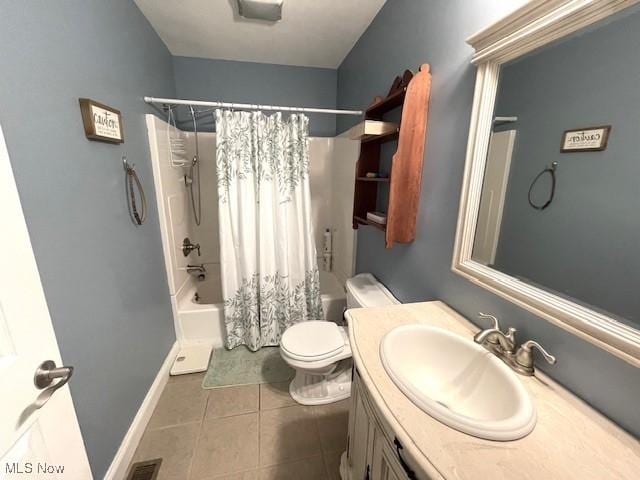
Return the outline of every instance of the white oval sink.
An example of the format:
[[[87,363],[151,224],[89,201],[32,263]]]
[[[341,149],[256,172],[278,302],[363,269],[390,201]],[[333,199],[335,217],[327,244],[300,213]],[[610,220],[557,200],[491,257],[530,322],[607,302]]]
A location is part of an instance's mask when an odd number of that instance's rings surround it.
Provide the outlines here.
[[[442,329],[421,325],[408,325],[393,329],[383,338],[380,349],[380,356],[385,369],[399,389],[422,410],[439,421],[457,430],[480,438],[503,441],[514,440],[525,436],[533,430],[536,422],[536,412],[529,395],[513,371],[497,357],[472,341]]]

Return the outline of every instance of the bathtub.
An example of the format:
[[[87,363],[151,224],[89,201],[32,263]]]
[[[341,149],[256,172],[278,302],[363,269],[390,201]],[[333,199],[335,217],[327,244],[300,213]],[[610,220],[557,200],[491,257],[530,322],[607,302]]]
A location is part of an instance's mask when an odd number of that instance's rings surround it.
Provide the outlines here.
[[[176,297],[177,323],[176,327],[180,338],[184,343],[206,343],[216,348],[223,347],[225,335],[224,326],[224,311],[221,288],[219,264],[206,264],[207,276],[204,281],[199,281],[193,278],[184,286]],[[330,272],[320,271],[320,280],[321,298],[325,319],[341,324],[343,320],[343,313],[346,306],[346,297],[344,287],[335,275]]]

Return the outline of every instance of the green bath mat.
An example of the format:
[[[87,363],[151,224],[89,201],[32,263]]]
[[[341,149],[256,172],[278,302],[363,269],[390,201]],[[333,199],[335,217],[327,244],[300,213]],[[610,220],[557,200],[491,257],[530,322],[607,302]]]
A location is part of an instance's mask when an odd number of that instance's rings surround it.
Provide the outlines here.
[[[281,358],[278,347],[265,347],[254,353],[242,345],[232,350],[227,350],[223,348],[214,350],[206,373],[203,382],[203,388],[208,389],[226,386],[284,382],[292,379],[296,372]]]

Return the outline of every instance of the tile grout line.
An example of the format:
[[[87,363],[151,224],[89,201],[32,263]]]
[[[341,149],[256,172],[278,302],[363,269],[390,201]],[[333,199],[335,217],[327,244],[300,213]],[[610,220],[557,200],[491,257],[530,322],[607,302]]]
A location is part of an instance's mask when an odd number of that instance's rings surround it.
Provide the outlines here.
[[[271,463],[263,465],[261,462],[261,447],[260,436],[259,436],[258,453],[258,470],[261,470],[265,468],[270,468],[302,461],[320,457],[323,465],[325,465],[319,431],[317,424],[317,419],[312,410],[311,417],[312,415],[313,422],[320,446],[319,452],[311,455],[295,459],[290,459],[274,463]],[[304,408],[310,408],[309,406],[305,406],[297,403],[293,405],[288,405],[266,410],[267,412],[271,412],[275,410],[280,410],[284,409],[301,407]],[[258,427],[259,435],[261,433],[262,415],[263,411],[259,410],[259,420]],[[326,472],[326,465],[324,469]]]
[[[258,409],[254,412],[245,412],[211,418],[214,420],[227,419],[257,413],[258,418],[257,433],[258,452],[257,463],[255,467],[235,473],[240,473],[260,470],[264,468],[269,468],[304,460],[319,457],[324,465],[325,463],[321,447],[319,453],[313,455],[308,457],[265,465],[261,465],[261,434],[262,430],[261,426],[261,422],[263,410],[261,407],[262,397],[262,391],[261,384],[255,384],[258,390]],[[202,436],[209,403],[212,400],[210,391],[207,395],[207,399],[203,416],[200,422],[201,425],[196,442],[193,455],[190,462],[188,474],[190,479],[191,478],[195,454],[199,445]],[[300,406],[298,403],[293,405],[283,405],[278,407],[266,409],[267,412]],[[317,418],[312,414],[315,428],[319,438],[319,432],[317,426]],[[232,388],[237,386],[226,386],[221,388]],[[189,422],[190,425],[197,422]],[[206,391],[211,389],[202,389]],[[240,385],[243,386],[250,386],[248,385]]]
[[[233,476],[250,472],[255,472],[259,473],[264,470],[279,467],[281,467],[313,459],[318,459],[322,460],[323,467],[325,464],[321,454],[316,454],[311,456],[307,456],[300,458],[292,460],[287,460],[283,462],[261,466],[256,467],[229,473],[221,476],[212,477],[212,480],[218,480],[219,478],[223,478],[229,475]]]
[[[262,418],[262,389],[261,384],[258,384],[258,426],[257,430],[258,436],[258,445],[257,468],[259,469],[261,466],[261,448]]]
[[[315,454],[294,459],[287,459],[283,461],[275,463],[272,463],[264,465],[261,465],[257,468],[260,470],[267,468],[280,467],[280,466],[289,465],[294,463],[301,462],[316,458],[320,458],[324,465],[324,460],[322,457],[322,453],[315,453]]]
[[[329,473],[326,464],[320,436],[320,431],[318,427],[318,417],[313,406],[307,406],[297,403],[294,405],[289,405],[267,410],[268,411],[299,407],[307,408],[311,408],[311,414],[318,440],[319,446],[320,447],[318,452],[312,455],[302,457],[294,460],[292,459],[265,465],[259,464],[259,469],[270,468],[316,458],[320,458],[324,470],[327,475]]]
[[[328,468],[322,441],[319,424],[319,416],[318,409],[312,407],[312,413],[314,420],[314,424],[316,428],[316,431],[320,448],[321,457],[322,465],[328,480],[332,477],[331,473]]]
[[[180,423],[165,425],[146,429],[145,432],[156,432],[162,430],[166,430],[172,428],[190,425],[200,423],[202,422],[199,420],[195,420],[193,421],[188,421]]]
[[[210,399],[210,395],[207,391],[207,398],[205,404],[205,406],[200,423],[200,427],[197,434],[188,468],[187,471],[187,479],[191,479],[192,475],[193,466],[195,459],[198,447],[200,443],[200,439],[201,439],[204,427],[204,422],[208,408],[208,406]]]
[[[318,406],[304,406],[297,403],[282,405],[272,408],[262,409],[265,398],[265,392],[263,388],[270,384],[254,384],[257,389],[257,440],[258,444],[257,449],[258,456],[255,467],[247,468],[235,473],[251,472],[255,471],[259,473],[265,469],[316,459],[321,462],[321,468],[328,479],[332,479],[333,475],[328,464],[329,458],[327,453],[337,453],[329,447],[326,453],[323,447],[321,435],[321,416]],[[312,454],[295,459],[282,460],[278,462],[262,465],[261,461],[262,447],[261,437],[262,431],[262,418],[264,413],[277,411],[296,407],[309,408],[314,428],[319,444],[319,449]],[[150,431],[160,431],[181,426],[185,426],[199,424],[196,437],[187,468],[187,478],[195,480],[194,473],[196,454],[204,436],[204,424],[207,418],[208,408],[212,401],[210,389],[204,389],[206,396],[202,413],[199,421],[194,421],[162,426],[150,429]],[[233,414],[214,417],[210,420],[227,419],[251,414],[253,412],[241,412]],[[234,386],[220,388],[231,388]]]

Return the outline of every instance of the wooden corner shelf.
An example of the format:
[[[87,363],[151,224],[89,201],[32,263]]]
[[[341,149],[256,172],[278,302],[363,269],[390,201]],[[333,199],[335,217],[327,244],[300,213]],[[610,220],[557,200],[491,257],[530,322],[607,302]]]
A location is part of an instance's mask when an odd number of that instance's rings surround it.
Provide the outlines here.
[[[368,219],[357,216],[354,216],[354,221],[361,225],[367,225],[372,226],[382,231],[386,231],[386,225],[381,224]]]
[[[357,177],[356,179],[357,181],[370,182],[377,182],[386,183],[390,182],[390,178],[388,177],[369,177],[363,176],[365,177]]]
[[[367,132],[367,120],[389,125],[383,118],[385,114],[399,107],[401,108],[401,120],[396,130],[389,129],[376,135],[359,135],[361,145],[360,154],[356,167],[353,219],[353,227],[372,226],[385,233],[385,246],[390,249],[394,243],[409,243],[415,239],[417,215],[419,203],[431,84],[430,66],[424,63],[415,75],[407,69],[402,76],[396,77],[388,95],[384,98],[377,97],[371,105],[366,109],[364,122],[358,126],[360,132]],[[391,170],[388,178],[376,177],[372,178],[366,177],[367,172],[380,172],[381,144],[397,139],[398,145],[391,162]],[[367,219],[367,212],[378,211],[387,211],[387,224],[383,225]],[[388,202],[387,206],[378,205],[378,190],[381,185],[389,185]]]
[[[370,118],[377,118],[394,109],[404,104],[407,91],[407,87],[402,87],[401,89],[389,95],[385,98],[374,103],[368,107],[365,114]]]
[[[399,135],[399,126],[396,131],[381,135],[377,136],[372,136],[361,140],[362,143],[366,143],[373,142],[380,144],[385,143],[391,141],[397,140]]]
[[[398,134],[399,130],[397,123],[366,119],[350,129],[348,133],[350,139],[365,142],[377,140]]]

